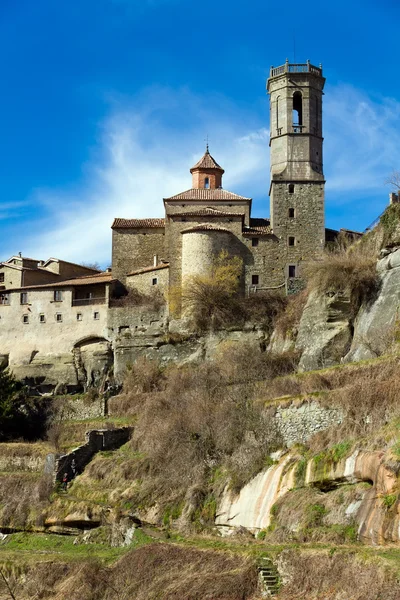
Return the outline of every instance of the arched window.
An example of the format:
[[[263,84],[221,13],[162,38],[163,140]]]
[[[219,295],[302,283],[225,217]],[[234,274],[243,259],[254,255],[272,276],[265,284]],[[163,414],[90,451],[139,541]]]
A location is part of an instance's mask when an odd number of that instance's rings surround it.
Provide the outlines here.
[[[207,176],[204,181],[204,187],[207,189],[209,189],[210,185],[209,179]]]
[[[301,92],[297,91],[293,94],[293,110],[292,114],[293,124],[293,131],[296,133],[301,133],[303,124],[302,96]]]

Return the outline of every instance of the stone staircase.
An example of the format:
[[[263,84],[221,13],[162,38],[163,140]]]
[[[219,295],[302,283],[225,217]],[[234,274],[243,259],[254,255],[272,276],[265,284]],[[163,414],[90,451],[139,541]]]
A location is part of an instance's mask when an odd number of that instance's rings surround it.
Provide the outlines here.
[[[259,561],[258,566],[259,575],[261,583],[265,591],[265,596],[263,597],[274,596],[279,591],[280,585],[280,579],[279,574],[277,569],[270,558],[266,557],[262,557]]]

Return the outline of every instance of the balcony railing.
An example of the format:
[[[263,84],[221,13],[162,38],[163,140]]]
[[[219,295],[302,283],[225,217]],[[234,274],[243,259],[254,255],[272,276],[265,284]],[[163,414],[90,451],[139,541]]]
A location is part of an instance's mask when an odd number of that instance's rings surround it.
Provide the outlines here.
[[[303,64],[291,64],[286,60],[285,64],[278,67],[271,67],[270,72],[270,77],[276,77],[283,74],[288,73],[312,73],[321,77],[322,77],[322,64],[318,67],[311,65],[309,61]]]
[[[293,133],[302,133],[305,128],[305,126],[296,124],[294,124],[293,123],[292,128]]]
[[[92,298],[74,299],[72,301],[72,306],[88,306],[101,304],[105,304],[106,302],[106,298],[104,297],[96,297]]]

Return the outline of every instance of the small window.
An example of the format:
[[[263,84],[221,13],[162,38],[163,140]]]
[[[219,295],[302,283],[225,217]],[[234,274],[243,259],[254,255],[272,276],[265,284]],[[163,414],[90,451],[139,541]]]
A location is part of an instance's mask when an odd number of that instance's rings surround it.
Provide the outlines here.
[[[291,236],[289,236],[288,239],[288,245],[291,246],[295,246],[295,237]]]
[[[77,321],[82,321],[82,313],[77,313],[76,317]]]
[[[288,277],[291,278],[295,278],[296,276],[296,266],[294,265],[289,265],[288,270]]]
[[[5,275],[4,273],[0,273],[0,283],[4,283],[5,279]]]
[[[24,324],[28,324],[29,322],[29,315],[23,315],[23,319],[22,319]]]
[[[62,300],[62,291],[60,290],[55,290],[54,293],[54,301],[57,302],[61,302]]]
[[[259,241],[258,238],[252,238],[252,246],[254,247],[258,246]]]
[[[24,292],[20,294],[20,304],[25,305],[23,304],[28,304],[28,294],[25,292]]]
[[[158,284],[158,280],[157,278],[153,278],[152,280],[152,284],[153,286]]]
[[[210,185],[209,179],[207,176],[204,181],[204,185],[205,189],[209,189]]]
[[[289,194],[293,194],[294,192],[295,187],[294,184],[289,184],[288,186],[288,190]]]
[[[288,211],[288,217],[290,218],[294,218],[295,216],[295,209],[293,208],[289,208]]]
[[[62,314],[60,313],[56,313],[56,322],[62,322]]]
[[[45,315],[44,314],[40,314],[39,317],[40,324],[41,323],[45,323],[46,321]]]
[[[94,313],[94,318],[95,320],[99,320],[100,316],[100,313],[96,311]]]
[[[252,285],[258,285],[259,283],[259,275],[252,275]]]
[[[9,294],[0,294],[0,305],[9,305],[10,303],[10,298]]]

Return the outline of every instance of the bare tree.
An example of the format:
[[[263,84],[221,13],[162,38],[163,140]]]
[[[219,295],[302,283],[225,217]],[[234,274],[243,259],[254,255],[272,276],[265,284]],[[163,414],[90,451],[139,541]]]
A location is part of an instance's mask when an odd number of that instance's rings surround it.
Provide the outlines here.
[[[400,171],[398,170],[393,170],[389,177],[385,180],[385,184],[391,186],[392,188],[396,190],[400,190]]]

